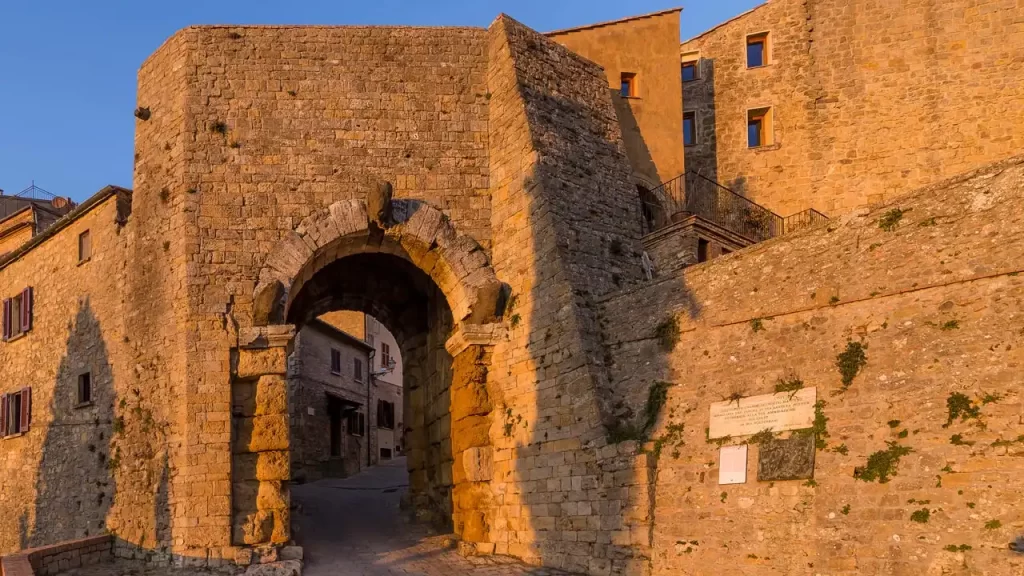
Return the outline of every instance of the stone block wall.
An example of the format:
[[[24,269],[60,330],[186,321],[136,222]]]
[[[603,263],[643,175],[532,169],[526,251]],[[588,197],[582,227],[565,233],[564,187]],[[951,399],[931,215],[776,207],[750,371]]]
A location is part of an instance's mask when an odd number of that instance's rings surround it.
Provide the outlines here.
[[[849,212],[860,205],[885,203],[913,189],[1016,153],[1022,146],[1022,137],[1008,120],[1024,105],[1024,93],[1018,80],[1024,72],[1024,30],[1017,3],[1000,1],[932,0],[913,2],[891,2],[820,0],[785,0],[768,2],[681,45],[682,53],[700,52],[701,80],[683,83],[684,110],[697,112],[698,144],[685,150],[687,165],[785,216],[812,207],[830,216]],[[775,144],[759,149],[748,149],[746,139],[746,109],[773,106]],[[771,56],[769,65],[756,69],[745,68],[745,36],[768,31]]]
[[[113,538],[107,535],[72,540],[48,546],[42,546],[21,551],[21,552],[3,557],[0,561],[0,573],[4,576],[51,576],[78,568],[94,565],[109,561],[113,556]]]
[[[1024,533],[1018,513],[1021,488],[1020,395],[1016,371],[1021,362],[1024,329],[1020,218],[1024,205],[1024,159],[1017,157],[914,193],[874,211],[862,210],[821,227],[768,241],[617,296],[607,302],[604,318],[613,326],[614,381],[640,412],[658,381],[669,385],[647,448],[655,458],[655,473],[650,484],[653,574],[700,574],[709,566],[734,566],[746,574],[860,574],[1017,573],[1024,563],[1014,544]],[[719,485],[719,444],[751,443],[751,437],[708,442],[709,404],[733,397],[772,393],[781,380],[795,380],[818,391],[817,451],[813,480],[757,481],[758,445],[751,444],[745,485]],[[840,373],[841,356],[853,345],[866,357],[846,386]],[[886,460],[893,445],[908,449],[897,461]],[[658,329],[674,318],[677,331]],[[663,313],[637,315],[637,309]],[[884,483],[872,473],[887,473]]]

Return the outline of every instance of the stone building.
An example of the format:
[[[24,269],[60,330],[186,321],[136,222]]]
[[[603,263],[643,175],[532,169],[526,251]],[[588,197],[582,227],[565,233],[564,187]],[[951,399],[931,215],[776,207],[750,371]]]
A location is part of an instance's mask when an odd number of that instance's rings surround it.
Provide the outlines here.
[[[370,418],[380,398],[377,385],[370,376],[370,347],[364,342],[319,319],[310,322],[298,332],[288,366],[288,404],[290,419],[290,434],[293,439],[291,453],[293,480],[311,481],[326,477],[344,477],[355,473],[377,462],[379,454],[376,443],[370,441],[381,423]]]
[[[108,531],[117,537],[117,553],[187,565],[244,565],[290,539],[290,464],[304,432],[289,432],[288,357],[317,318],[336,309],[370,313],[393,334],[403,361],[405,439],[412,503],[425,519],[453,530],[466,554],[500,553],[588,574],[817,574],[1020,573],[1022,464],[1018,367],[1023,360],[1024,167],[1004,116],[1017,109],[1023,31],[1018,6],[1001,2],[773,2],[760,11],[796,6],[816,17],[844,13],[849,26],[822,42],[857,50],[904,38],[905,23],[924,13],[934,27],[917,26],[925,45],[902,44],[882,68],[822,79],[826,97],[804,102],[804,130],[843,133],[802,149],[823,153],[777,178],[797,199],[776,204],[761,178],[748,177],[751,198],[778,211],[834,197],[832,220],[791,234],[746,238],[753,245],[692,267],[665,265],[653,280],[644,271],[644,241],[661,215],[644,213],[633,162],[622,122],[621,77],[578,53],[597,45],[569,32],[564,44],[502,15],[487,28],[208,26],[185,28],[164,43],[139,71],[134,192],[108,187],[0,261],[0,292],[11,300],[31,288],[27,328],[0,343],[4,394],[25,412],[0,440],[0,552]],[[815,457],[800,477],[758,481],[762,459],[789,437],[710,437],[711,406],[776,392],[783,397],[803,389],[818,395],[811,426],[792,434]],[[840,105],[883,88],[884,98],[923,125],[960,90],[978,105],[964,114],[980,129],[959,147],[911,134],[888,156],[863,161]],[[963,23],[971,30],[941,92],[922,86],[908,58],[957,48],[929,34]],[[897,196],[886,187],[880,207],[842,212],[896,177],[908,187],[959,169],[966,173]],[[780,30],[820,33],[795,11],[768,30],[768,61],[787,53]],[[749,446],[742,483],[720,485],[721,447]],[[729,183],[725,105],[716,104],[718,183]],[[782,104],[773,119],[780,154],[796,139]],[[740,237],[748,219],[703,219]],[[767,150],[750,152],[750,170],[772,170]],[[80,264],[77,239],[89,229],[93,256]],[[391,182],[395,197],[384,203],[379,182]],[[928,173],[935,155],[951,165]],[[630,78],[643,97],[644,71]],[[815,39],[813,65],[825,65]]]
[[[6,195],[0,189],[0,255],[6,254],[23,245],[36,235],[42,232],[62,216],[74,209],[75,204],[67,198],[55,196],[37,187],[33,186],[15,195]]]

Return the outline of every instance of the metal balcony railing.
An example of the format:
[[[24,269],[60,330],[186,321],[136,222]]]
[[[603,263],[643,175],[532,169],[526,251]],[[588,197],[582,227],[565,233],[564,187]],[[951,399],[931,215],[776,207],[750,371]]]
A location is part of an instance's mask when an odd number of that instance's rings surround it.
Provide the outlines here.
[[[809,209],[785,218],[725,187],[713,180],[694,171],[689,171],[649,191],[641,191],[644,234],[652,233],[691,216],[696,216],[718,225],[755,243],[759,242],[826,221],[828,217],[815,210]]]

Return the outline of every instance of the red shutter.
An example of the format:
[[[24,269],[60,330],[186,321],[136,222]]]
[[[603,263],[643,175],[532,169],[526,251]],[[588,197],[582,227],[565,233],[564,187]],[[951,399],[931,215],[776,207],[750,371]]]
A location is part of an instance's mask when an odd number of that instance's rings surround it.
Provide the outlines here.
[[[20,393],[22,397],[21,412],[21,429],[19,432],[23,433],[28,431],[31,420],[31,388],[23,388]]]
[[[7,435],[7,420],[9,396],[8,394],[0,395],[0,438],[1,438]]]
[[[12,299],[5,299],[3,302],[3,340],[7,340],[11,337],[12,311]]]
[[[21,306],[22,324],[21,322],[22,332],[26,332],[30,330],[32,326],[32,318],[33,304],[32,300],[33,292],[31,286],[24,289],[22,295]]]

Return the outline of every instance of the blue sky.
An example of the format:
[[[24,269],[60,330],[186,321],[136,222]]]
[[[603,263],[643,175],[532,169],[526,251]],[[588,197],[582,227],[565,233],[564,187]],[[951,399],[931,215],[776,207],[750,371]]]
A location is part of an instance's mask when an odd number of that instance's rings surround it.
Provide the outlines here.
[[[683,3],[664,0],[634,0],[613,2],[606,0],[357,0],[175,0],[171,1],[107,0],[10,0],[0,10],[0,189],[14,195],[33,182],[53,193],[82,200],[109,183],[131,187],[136,74],[140,63],[175,31],[190,24],[374,24],[486,26],[502,11],[538,30],[546,31],[625,17],[683,5],[681,37],[687,38],[758,4],[762,0],[693,0]]]

